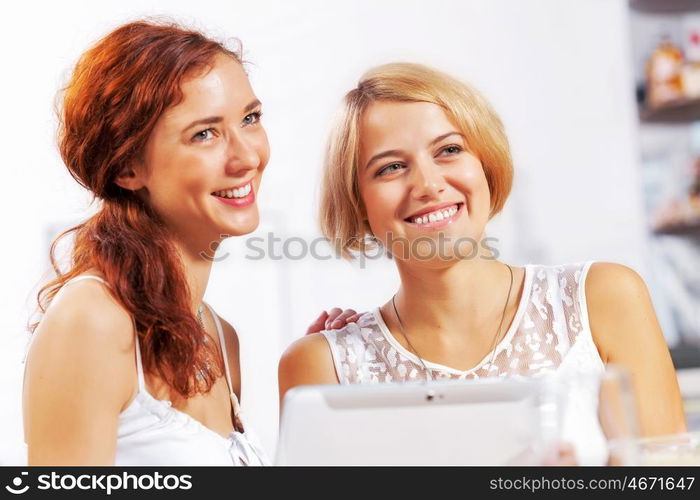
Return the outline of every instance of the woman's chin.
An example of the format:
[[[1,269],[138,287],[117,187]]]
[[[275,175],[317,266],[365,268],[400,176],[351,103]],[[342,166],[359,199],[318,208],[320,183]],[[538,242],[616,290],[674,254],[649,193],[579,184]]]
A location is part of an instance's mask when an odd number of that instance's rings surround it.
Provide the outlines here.
[[[249,234],[255,231],[259,226],[259,219],[256,217],[254,221],[253,220],[234,224],[229,223],[222,226],[222,234],[229,236],[241,236]]]
[[[452,254],[434,255],[422,255],[412,255],[412,257],[403,261],[406,265],[417,268],[432,269],[442,269],[450,267],[463,261],[469,259],[460,258],[460,256]]]

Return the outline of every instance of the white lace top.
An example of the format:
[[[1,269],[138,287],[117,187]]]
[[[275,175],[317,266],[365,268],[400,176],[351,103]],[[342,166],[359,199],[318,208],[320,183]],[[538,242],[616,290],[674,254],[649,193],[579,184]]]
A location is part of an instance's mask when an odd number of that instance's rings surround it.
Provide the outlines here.
[[[557,266],[526,265],[522,296],[509,330],[495,348],[495,356],[491,350],[476,366],[468,370],[460,370],[423,360],[433,379],[476,379],[488,377],[522,377],[556,375],[575,381],[566,395],[564,418],[561,437],[575,445],[578,459],[581,464],[604,464],[607,458],[606,442],[597,418],[598,400],[597,387],[589,383],[580,383],[583,374],[601,375],[604,371],[604,366],[593,340],[588,321],[585,293],[585,278],[591,262]],[[387,327],[378,307],[342,329],[322,331],[329,344],[340,384],[414,381],[427,379],[424,369],[416,355],[405,348],[396,340]]]

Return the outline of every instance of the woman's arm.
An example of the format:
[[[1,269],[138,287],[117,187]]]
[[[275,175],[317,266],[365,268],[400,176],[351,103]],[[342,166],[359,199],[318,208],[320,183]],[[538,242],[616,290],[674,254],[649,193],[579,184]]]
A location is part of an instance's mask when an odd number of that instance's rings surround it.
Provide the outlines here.
[[[286,392],[293,387],[301,385],[334,384],[339,383],[329,345],[323,335],[319,333],[309,334],[299,339],[290,345],[280,359],[278,372],[279,382],[280,410],[281,410]]]
[[[630,372],[634,388],[641,434],[647,436],[678,433],[687,430],[679,387],[667,345],[654,311],[650,296],[643,280],[635,271],[622,265],[609,263],[594,263],[589,270],[585,285],[591,331],[603,362],[621,366]]]
[[[115,457],[118,417],[136,392],[137,380],[134,353],[133,327],[130,317],[109,294],[103,284],[92,279],[69,284],[49,307],[36,331],[26,362],[23,395],[24,426],[29,465],[95,465],[112,464]]]

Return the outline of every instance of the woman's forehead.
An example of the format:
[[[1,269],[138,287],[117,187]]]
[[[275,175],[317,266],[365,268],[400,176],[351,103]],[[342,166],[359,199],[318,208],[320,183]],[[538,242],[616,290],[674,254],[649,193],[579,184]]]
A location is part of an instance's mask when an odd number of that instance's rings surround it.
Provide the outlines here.
[[[361,149],[368,150],[378,148],[393,148],[422,145],[425,140],[429,140],[456,129],[442,108],[435,103],[422,102],[376,101],[369,105],[363,114],[360,123],[360,135]]]
[[[211,65],[185,79],[181,84],[182,100],[167,110],[162,117],[166,120],[176,122],[183,120],[200,118],[204,115],[216,115],[224,113],[238,113],[255,98],[254,93],[242,65],[229,56],[221,55],[216,57]]]

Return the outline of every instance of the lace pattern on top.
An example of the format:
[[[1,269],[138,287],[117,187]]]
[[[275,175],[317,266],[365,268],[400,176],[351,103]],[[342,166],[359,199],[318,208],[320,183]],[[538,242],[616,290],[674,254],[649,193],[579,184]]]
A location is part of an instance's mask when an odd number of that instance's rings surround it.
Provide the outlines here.
[[[596,371],[603,366],[593,342],[588,323],[585,295],[585,277],[591,262],[554,266],[527,265],[521,300],[508,332],[496,347],[492,365],[490,361],[493,351],[489,352],[474,368],[464,371],[425,361],[433,379],[476,379],[490,377],[517,377],[543,375],[556,372],[576,344],[583,344],[573,351],[586,358],[566,365],[586,366]],[[416,355],[406,349],[389,333],[378,308],[361,316],[357,322],[349,324],[341,329],[322,331],[330,346],[338,378],[344,384],[423,380],[427,377]]]

